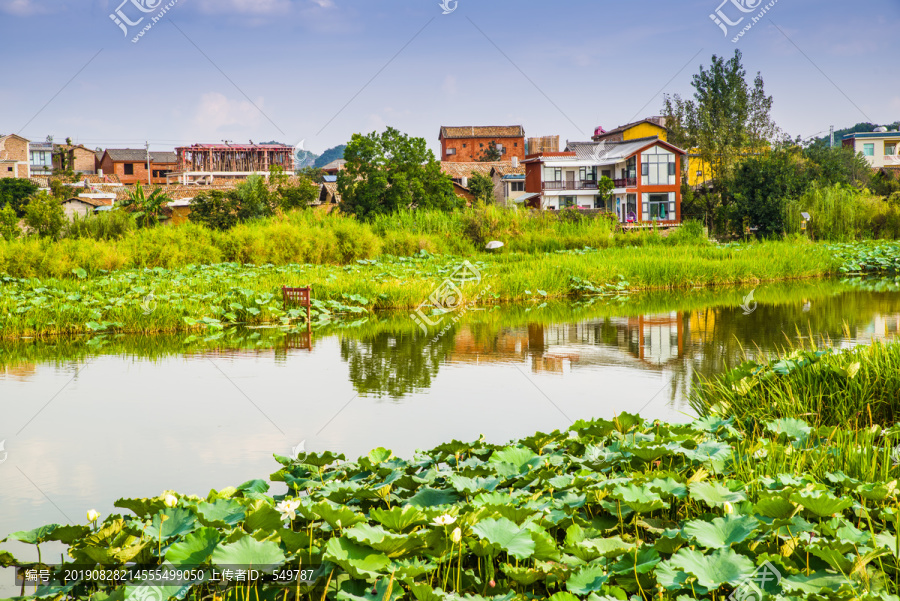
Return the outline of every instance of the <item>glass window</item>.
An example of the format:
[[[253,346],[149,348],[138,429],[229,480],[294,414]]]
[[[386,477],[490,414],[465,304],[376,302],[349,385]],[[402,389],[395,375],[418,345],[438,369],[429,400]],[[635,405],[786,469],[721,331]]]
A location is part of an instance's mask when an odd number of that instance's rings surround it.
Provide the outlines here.
[[[124,165],[124,174],[127,175],[134,175],[134,164],[132,163],[127,163],[125,164]]]
[[[447,151],[447,155],[450,156],[455,155],[456,153],[456,149],[452,148],[448,148]]]
[[[874,143],[865,143],[863,146],[863,154],[866,156],[874,156]]]
[[[885,155],[895,155],[896,153],[896,144],[886,144],[885,147]]]
[[[525,182],[521,181],[516,181],[511,183],[511,190],[514,192],[520,192],[524,191]]]

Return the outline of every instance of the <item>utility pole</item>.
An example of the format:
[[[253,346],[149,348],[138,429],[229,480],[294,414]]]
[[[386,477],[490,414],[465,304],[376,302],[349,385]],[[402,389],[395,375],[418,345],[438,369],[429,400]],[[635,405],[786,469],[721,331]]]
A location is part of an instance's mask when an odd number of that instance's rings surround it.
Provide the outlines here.
[[[832,124],[830,127],[830,148],[834,148],[834,127]]]
[[[147,162],[148,180],[148,187],[152,186],[152,178],[151,163],[149,147],[149,141],[145,141],[146,153]]]

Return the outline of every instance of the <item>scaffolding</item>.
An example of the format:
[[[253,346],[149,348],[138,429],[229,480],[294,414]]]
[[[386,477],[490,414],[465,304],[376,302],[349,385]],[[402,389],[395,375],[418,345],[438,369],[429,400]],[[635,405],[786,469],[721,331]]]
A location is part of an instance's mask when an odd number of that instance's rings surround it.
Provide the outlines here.
[[[175,148],[179,161],[179,169],[184,172],[200,172],[220,174],[233,173],[243,174],[267,172],[273,167],[280,167],[289,173],[294,171],[295,157],[293,147],[279,144],[261,144],[245,145],[223,144],[196,144],[191,146]]]

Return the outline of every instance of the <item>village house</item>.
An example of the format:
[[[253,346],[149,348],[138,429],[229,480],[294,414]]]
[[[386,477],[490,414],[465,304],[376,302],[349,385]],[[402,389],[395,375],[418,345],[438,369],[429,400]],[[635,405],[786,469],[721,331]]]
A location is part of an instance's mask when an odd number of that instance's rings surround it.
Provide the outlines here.
[[[619,142],[569,142],[564,152],[551,152],[529,155],[524,162],[526,167],[526,194],[516,200],[547,210],[557,210],[566,208],[597,209],[616,214],[616,220],[622,223],[653,222],[681,223],[681,198],[680,175],[684,151],[655,136],[645,138]],[[608,197],[598,194],[598,182],[603,177],[611,178],[614,188]]]
[[[74,219],[76,215],[82,217],[93,214],[98,207],[109,206],[104,200],[81,197],[73,197],[61,202],[65,215],[70,221]]]
[[[149,152],[150,169],[152,173],[152,182],[148,180],[148,151],[144,149],[107,149],[104,153],[98,167],[98,173],[116,175],[121,183],[126,185],[143,184],[165,184],[167,175],[177,168],[178,162],[175,153],[169,152]]]
[[[53,170],[53,158],[54,144],[51,142],[31,142],[29,145],[29,158],[30,172],[32,175],[51,174]]]
[[[439,138],[441,146],[441,152],[440,161],[445,162],[477,162],[493,141],[501,154],[501,160],[508,161],[514,157],[520,160],[525,159],[525,146],[524,127],[518,126],[483,126],[441,127]]]
[[[321,169],[326,175],[332,176],[336,176],[339,172],[343,170],[345,165],[347,161],[343,159],[337,159],[323,166]]]
[[[287,174],[293,174],[295,170],[295,148],[282,144],[251,144],[197,144],[187,147],[179,147],[175,149],[177,166],[167,174],[166,183],[210,185],[218,178],[237,180],[245,179],[252,175],[268,176],[274,167],[279,167]]]
[[[20,136],[13,134],[0,136],[0,178],[21,178],[26,179],[31,176],[30,169],[30,160],[29,153],[30,141]]]
[[[82,145],[57,145],[54,151],[53,158],[53,169],[64,170],[69,166],[75,173],[85,175],[92,175],[96,173],[97,167],[96,152],[86,148]],[[61,163],[64,156],[66,160],[64,165]]]
[[[609,131],[604,130],[602,126],[596,128],[592,140],[596,142],[606,141],[607,143],[620,142],[646,138],[655,136],[664,141],[667,141],[668,130],[665,126],[666,118],[659,116],[650,117],[618,127]]]
[[[525,185],[526,173],[525,166],[515,159],[509,163],[495,166],[491,168],[490,175],[494,183],[494,193],[497,204],[501,206],[509,207],[513,205],[517,199],[526,194],[525,189]]]
[[[889,131],[886,127],[878,127],[872,132],[858,132],[845,135],[842,142],[843,146],[853,149],[857,153],[862,153],[871,166],[876,169],[887,168],[900,168],[900,133],[896,130]]]

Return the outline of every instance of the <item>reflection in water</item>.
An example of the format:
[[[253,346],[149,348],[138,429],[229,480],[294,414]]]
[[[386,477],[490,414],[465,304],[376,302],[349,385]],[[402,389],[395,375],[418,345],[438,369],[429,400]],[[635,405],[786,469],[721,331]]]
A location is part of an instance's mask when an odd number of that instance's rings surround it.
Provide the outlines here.
[[[360,395],[387,396],[396,399],[428,388],[443,364],[515,363],[529,366],[533,373],[564,374],[571,370],[614,366],[672,375],[672,399],[686,399],[694,376],[712,377],[759,353],[770,354],[788,345],[806,342],[844,346],[894,338],[900,328],[900,296],[896,293],[872,293],[851,291],[814,302],[802,295],[789,304],[761,304],[749,316],[738,306],[717,306],[626,316],[575,319],[578,314],[570,314],[553,323],[527,322],[520,325],[507,325],[508,319],[461,321],[440,337],[425,336],[417,330],[402,333],[380,332],[370,336],[347,333],[341,340],[341,358],[349,364],[350,378]],[[534,312],[532,319],[541,319],[540,312]]]

